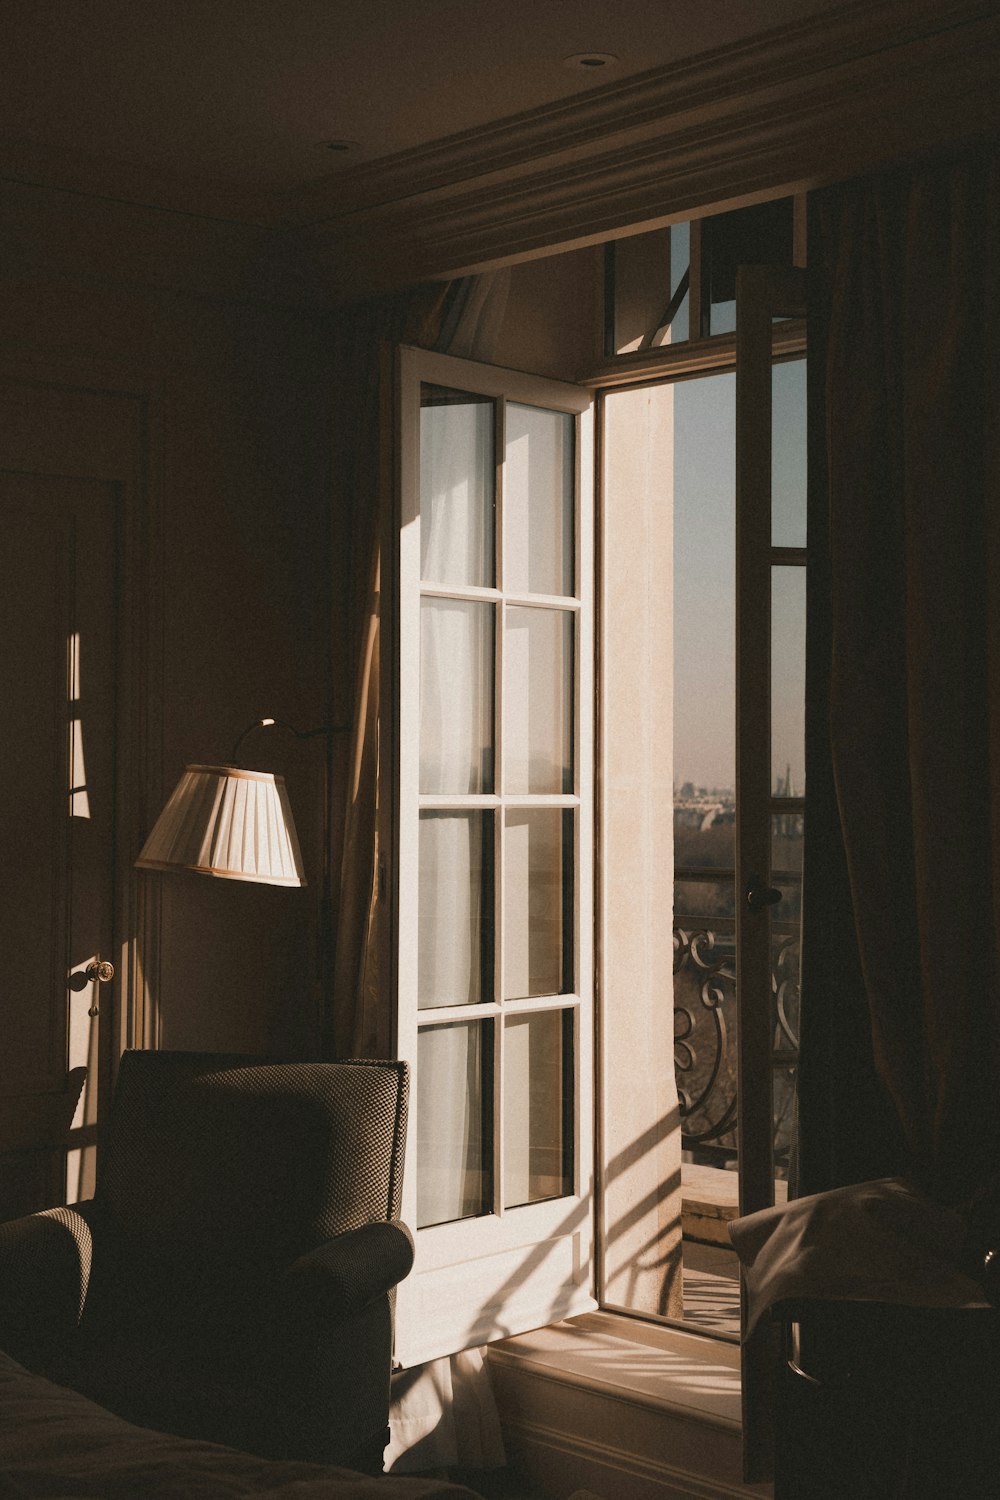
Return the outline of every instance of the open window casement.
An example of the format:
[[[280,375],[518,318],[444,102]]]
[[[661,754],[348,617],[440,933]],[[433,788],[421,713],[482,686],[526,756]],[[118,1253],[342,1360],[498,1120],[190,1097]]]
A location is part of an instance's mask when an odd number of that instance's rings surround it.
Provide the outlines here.
[[[742,265],[736,279],[736,588],[737,607],[736,716],[737,783],[736,790],[736,975],[739,1015],[738,1078],[738,1134],[740,1145],[740,1214],[745,1215],[774,1205],[777,1174],[773,1077],[782,1064],[780,986],[775,985],[782,949],[788,950],[789,916],[797,926],[801,911],[801,871],[782,870],[784,849],[797,842],[800,862],[806,799],[776,775],[789,734],[787,696],[804,670],[806,550],[804,530],[805,494],[801,494],[801,523],[789,525],[774,497],[774,349],[776,320],[806,317],[806,276],[803,270]],[[749,1481],[767,1478],[772,1468],[774,1363],[778,1356],[776,1330],[764,1323],[746,1338],[747,1306],[743,1297],[743,1394],[744,1475]],[[789,823],[794,823],[797,840],[788,840]],[[795,745],[796,759],[804,755],[804,743]],[[799,358],[805,349],[803,326]]]
[[[413,1079],[404,1189],[404,1217],[416,1233],[416,1267],[399,1289],[395,1357],[404,1368],[596,1307],[593,1296],[592,983],[593,430],[590,394],[573,386],[406,348],[399,351],[399,508],[395,523],[395,711],[383,751],[392,786],[393,969],[397,1053],[411,1064]]]

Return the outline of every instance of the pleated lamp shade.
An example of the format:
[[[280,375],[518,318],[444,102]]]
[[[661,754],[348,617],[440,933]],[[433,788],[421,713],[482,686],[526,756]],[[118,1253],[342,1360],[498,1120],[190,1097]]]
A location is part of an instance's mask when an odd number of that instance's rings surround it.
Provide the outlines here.
[[[189,765],[156,822],[135,864],[139,868],[161,871],[188,871],[222,878],[289,886],[306,885],[296,831],[283,776],[227,766]]]

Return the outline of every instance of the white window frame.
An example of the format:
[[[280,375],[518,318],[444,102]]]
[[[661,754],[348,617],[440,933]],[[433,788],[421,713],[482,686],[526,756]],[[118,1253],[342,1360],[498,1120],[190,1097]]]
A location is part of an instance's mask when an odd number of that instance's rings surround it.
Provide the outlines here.
[[[580,387],[405,347],[398,350],[398,508],[393,528],[395,574],[393,640],[397,692],[394,732],[385,747],[392,788],[391,962],[396,1052],[413,1070],[403,1196],[403,1220],[417,1225],[419,1102],[416,1076],[418,1031],[422,1025],[494,1017],[494,1144],[495,1160],[493,1213],[415,1230],[416,1266],[398,1292],[396,1360],[405,1367],[594,1309],[593,1164],[593,866],[594,684],[593,617],[594,453],[592,396]],[[422,587],[420,576],[420,386],[425,383],[466,391],[506,401],[570,412],[576,418],[576,461],[574,729],[575,790],[566,796],[420,797],[418,773],[421,593],[472,598],[520,607],[567,607],[566,598],[504,594],[501,589]],[[421,806],[501,807],[507,805],[574,809],[574,994],[418,1012],[416,992],[418,817]],[[503,1016],[541,1011],[575,1011],[574,1084],[574,1192],[569,1196],[504,1210],[501,1139]],[[503,527],[502,444],[497,451],[498,527]],[[496,642],[496,693],[503,695],[502,628]],[[495,853],[502,894],[502,839]],[[499,757],[504,708],[500,705],[496,751]]]

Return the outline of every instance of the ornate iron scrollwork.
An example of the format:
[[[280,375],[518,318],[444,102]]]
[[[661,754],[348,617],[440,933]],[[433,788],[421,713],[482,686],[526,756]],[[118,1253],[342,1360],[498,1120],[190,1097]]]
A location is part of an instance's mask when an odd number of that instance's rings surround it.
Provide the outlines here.
[[[684,1149],[694,1151],[707,1148],[714,1154],[736,1156],[736,998],[735,921],[731,918],[683,916],[674,929],[674,1053]],[[776,1160],[787,1159],[794,1148],[795,1122],[795,1075],[798,1053],[800,943],[797,921],[774,921],[772,971],[774,1090],[774,1143]]]

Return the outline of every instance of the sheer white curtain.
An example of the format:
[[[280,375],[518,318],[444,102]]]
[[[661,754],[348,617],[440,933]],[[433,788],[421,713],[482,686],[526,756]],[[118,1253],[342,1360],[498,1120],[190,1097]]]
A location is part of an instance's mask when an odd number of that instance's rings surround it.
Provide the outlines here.
[[[476,793],[492,790],[493,606],[466,600],[424,597],[421,613],[420,787],[423,793]],[[424,582],[449,585],[492,584],[493,528],[493,403],[433,392],[421,415],[421,566]],[[421,1005],[475,1004],[481,997],[484,855],[482,814],[467,812],[424,814],[420,825],[418,992]],[[482,1161],[480,1026],[468,1023],[434,1028],[422,1034],[418,1067],[419,1109],[419,1218],[422,1225],[444,1222],[481,1211]]]

